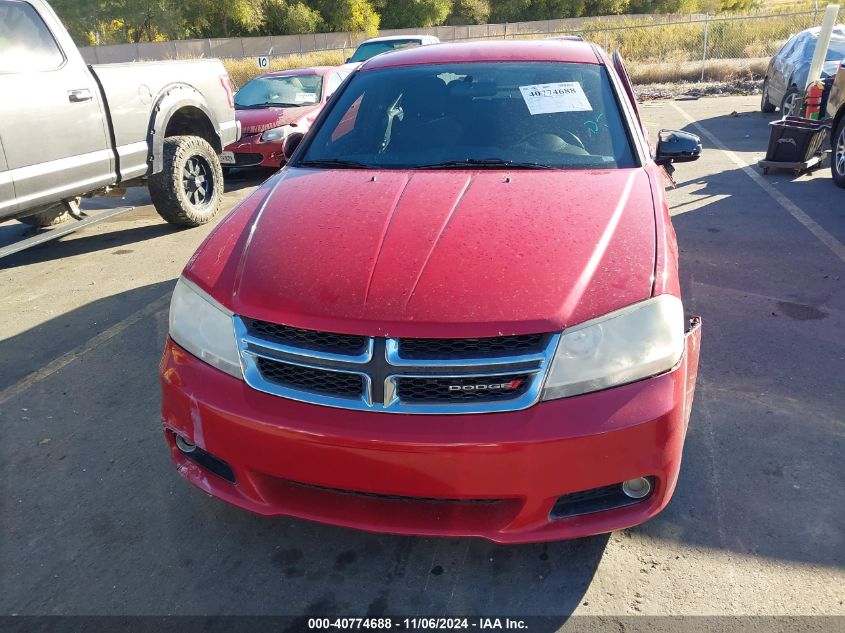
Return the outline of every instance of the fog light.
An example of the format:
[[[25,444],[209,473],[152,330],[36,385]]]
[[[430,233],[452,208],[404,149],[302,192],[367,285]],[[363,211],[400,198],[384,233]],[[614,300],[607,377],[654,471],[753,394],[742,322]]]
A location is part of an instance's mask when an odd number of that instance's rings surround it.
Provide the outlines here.
[[[640,477],[622,482],[622,491],[627,496],[634,499],[640,499],[644,498],[650,494],[652,487],[650,481],[646,478]]]
[[[175,442],[179,450],[184,453],[187,454],[194,452],[196,449],[196,445],[188,441],[181,436],[177,434],[175,436]]]

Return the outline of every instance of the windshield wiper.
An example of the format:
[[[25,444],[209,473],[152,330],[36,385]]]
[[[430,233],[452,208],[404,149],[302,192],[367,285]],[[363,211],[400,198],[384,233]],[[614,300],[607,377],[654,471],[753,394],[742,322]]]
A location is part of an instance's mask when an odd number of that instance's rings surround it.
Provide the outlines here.
[[[497,168],[532,169],[554,169],[554,167],[546,164],[531,162],[524,162],[514,161],[497,158],[478,159],[468,158],[469,159],[444,161],[445,162],[417,166],[416,169],[438,169],[461,168]]]
[[[270,107],[298,107],[303,104],[297,104],[274,102],[266,102],[264,103],[245,105],[236,104],[235,109],[256,109]]]
[[[358,169],[370,168],[370,166],[361,162],[352,160],[332,158],[327,159],[303,160],[298,162],[295,166],[304,167],[326,167]]]

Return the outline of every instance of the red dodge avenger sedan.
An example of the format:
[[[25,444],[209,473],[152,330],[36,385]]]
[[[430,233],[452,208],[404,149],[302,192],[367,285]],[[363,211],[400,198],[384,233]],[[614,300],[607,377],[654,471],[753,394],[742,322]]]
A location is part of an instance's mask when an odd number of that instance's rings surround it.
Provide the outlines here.
[[[169,335],[161,364],[162,420],[171,455],[182,475],[209,494],[261,515],[285,515],[379,532],[483,537],[503,544],[563,539],[602,533],[643,523],[666,506],[676,486],[697,372],[701,323],[686,316],[680,295],[677,244],[664,196],[665,167],[697,158],[702,147],[694,135],[664,130],[652,155],[621,60],[586,42],[510,41],[420,47],[375,57],[358,68],[305,135],[289,134],[284,145],[290,162],[220,223],[187,264],[172,297]]]

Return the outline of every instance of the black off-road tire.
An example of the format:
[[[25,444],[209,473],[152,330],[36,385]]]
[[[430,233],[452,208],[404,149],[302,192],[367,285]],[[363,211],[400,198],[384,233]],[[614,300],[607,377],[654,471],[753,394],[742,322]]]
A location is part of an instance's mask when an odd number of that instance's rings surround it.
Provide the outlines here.
[[[832,146],[831,163],[831,170],[834,183],[840,187],[845,188],[845,116],[840,118],[833,136]]]
[[[211,221],[220,210],[224,184],[223,171],[217,154],[208,142],[198,136],[174,136],[164,139],[162,171],[151,176],[149,180],[149,192],[153,203],[160,216],[169,223],[181,227],[195,227]]]
[[[31,215],[17,218],[21,223],[36,227],[47,227],[54,226],[66,221],[71,217],[67,210],[64,206],[59,205]]]
[[[768,94],[768,79],[765,79],[763,84],[761,98],[761,111],[764,113],[774,113],[777,107],[769,101]]]

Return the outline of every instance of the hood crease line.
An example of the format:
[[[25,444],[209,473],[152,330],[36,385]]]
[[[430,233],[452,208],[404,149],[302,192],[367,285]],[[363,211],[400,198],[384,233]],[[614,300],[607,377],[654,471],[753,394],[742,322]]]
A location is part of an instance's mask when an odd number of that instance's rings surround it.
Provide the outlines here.
[[[406,179],[401,189],[393,203],[392,210],[385,224],[381,234],[377,252],[370,268],[364,299],[365,304],[368,299],[374,277],[390,227],[401,203],[403,197],[408,188],[413,175],[406,175]]]
[[[442,225],[436,238],[433,242],[432,246],[428,253],[412,286],[405,304],[406,310],[433,255],[446,230],[451,222],[454,214],[477,174],[474,173],[469,175],[462,190],[457,197],[444,222]]]

